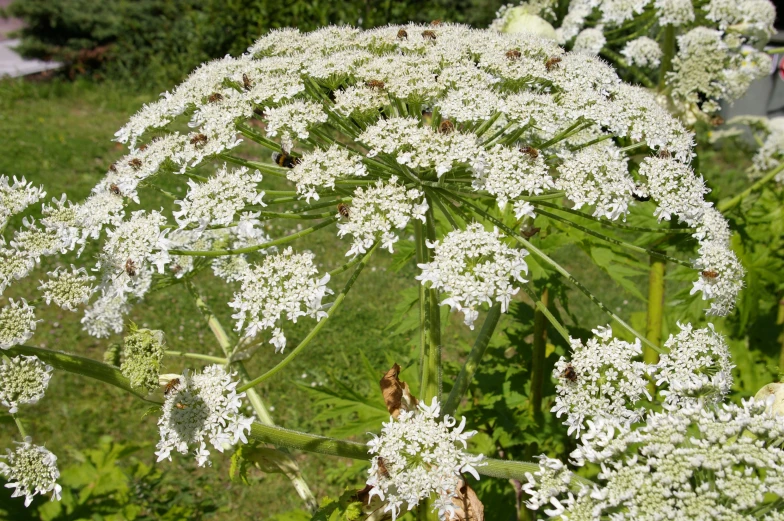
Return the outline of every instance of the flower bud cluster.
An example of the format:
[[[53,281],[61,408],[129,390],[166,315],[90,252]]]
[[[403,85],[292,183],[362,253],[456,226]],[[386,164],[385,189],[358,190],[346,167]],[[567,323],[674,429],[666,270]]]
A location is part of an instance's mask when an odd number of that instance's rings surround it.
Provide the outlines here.
[[[141,388],[148,393],[154,391],[158,386],[161,367],[165,349],[164,335],[162,331],[143,329],[138,329],[133,325],[130,334],[125,337],[120,368],[124,376],[128,378],[132,387]]]

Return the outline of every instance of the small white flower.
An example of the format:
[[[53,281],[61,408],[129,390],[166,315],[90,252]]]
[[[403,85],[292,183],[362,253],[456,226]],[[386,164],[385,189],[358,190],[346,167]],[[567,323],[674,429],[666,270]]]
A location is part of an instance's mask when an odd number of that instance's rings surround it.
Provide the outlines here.
[[[553,377],[557,379],[555,403],[551,410],[559,417],[565,414],[569,435],[577,431],[578,437],[590,420],[602,422],[609,425],[628,425],[640,420],[645,415],[645,410],[633,406],[645,396],[650,397],[647,388],[647,377],[655,368],[644,363],[632,360],[643,353],[639,339],[632,343],[612,338],[612,329],[608,326],[592,330],[596,336],[584,344],[578,339],[571,339],[572,355],[570,361],[562,357],[555,365]]]
[[[172,450],[187,455],[189,448],[193,450],[199,467],[210,463],[207,441],[219,452],[223,452],[226,447],[241,442],[248,442],[244,432],[249,431],[252,420],[238,413],[245,393],[236,393],[237,381],[233,381],[234,373],[229,374],[221,365],[212,365],[193,375],[186,369],[176,385],[166,396],[161,417],[158,421],[161,438],[156,447],[158,460],[171,459]]]
[[[87,302],[93,293],[94,289],[90,283],[95,280],[95,276],[89,276],[84,268],[77,269],[71,264],[71,271],[66,270],[59,267],[52,272],[48,272],[49,280],[40,282],[39,290],[43,291],[43,297],[47,304],[53,302],[58,306],[66,310],[75,311],[76,306]]]
[[[9,413],[16,413],[20,404],[35,404],[43,397],[53,371],[52,367],[44,363],[35,356],[20,355],[9,359],[4,359],[0,368],[0,403],[9,408]]]
[[[42,187],[35,187],[31,181],[29,184],[23,176],[20,180],[14,176],[12,185],[7,176],[0,176],[0,229],[4,228],[9,217],[22,211],[29,206],[43,198],[46,194]]]
[[[23,443],[17,443],[17,448],[13,451],[6,449],[7,455],[1,457],[6,461],[0,461],[0,472],[6,476],[8,481],[5,487],[15,489],[11,497],[25,497],[25,508],[31,504],[36,493],[41,495],[51,492],[51,500],[59,500],[62,488],[56,481],[60,475],[56,465],[57,457],[43,446],[33,446],[31,437],[26,437]]]
[[[386,503],[383,512],[391,512],[393,520],[399,516],[403,507],[411,510],[424,499],[436,496],[433,509],[438,511],[441,520],[452,519],[455,507],[451,500],[457,495],[462,473],[467,472],[479,479],[476,468],[482,464],[483,455],[473,455],[467,452],[467,441],[476,431],[463,432],[466,421],[464,417],[458,426],[456,419],[447,415],[440,421],[440,405],[434,397],[429,407],[421,402],[416,410],[400,412],[398,418],[383,424],[381,435],[368,442],[369,451],[373,456],[367,484],[372,486],[370,497],[377,496]]]
[[[441,304],[449,304],[452,309],[463,312],[465,323],[473,329],[473,323],[478,315],[477,307],[484,303],[492,305],[494,301],[500,302],[502,311],[506,311],[512,296],[519,292],[519,285],[514,284],[527,282],[520,274],[529,272],[524,258],[529,252],[511,248],[500,240],[501,236],[496,228],[493,232],[486,232],[480,223],[470,224],[464,231],[453,231],[447,234],[442,241],[426,245],[433,250],[431,262],[417,265],[423,272],[415,278],[424,284],[429,281],[433,286],[450,294]]]
[[[573,48],[574,51],[593,55],[598,55],[606,43],[606,39],[601,29],[597,28],[587,28],[580,32],[576,37],[574,41]]]
[[[282,351],[286,344],[285,337],[278,326],[284,313],[287,320],[294,322],[301,316],[309,316],[319,321],[326,316],[326,312],[321,309],[322,299],[333,292],[325,285],[329,282],[329,274],[318,279],[318,270],[313,261],[315,256],[309,252],[297,254],[290,247],[278,254],[267,256],[261,264],[250,266],[242,275],[242,286],[228,305],[237,311],[231,316],[237,321],[236,330],[243,331],[246,336],[252,337],[267,329],[274,329],[270,342],[276,346],[276,352]]]
[[[288,179],[294,182],[297,186],[297,193],[309,202],[311,198],[319,200],[318,190],[326,188],[334,190],[336,179],[343,177],[363,177],[367,175],[367,170],[360,156],[351,154],[343,148],[334,145],[325,150],[317,149],[304,155],[300,162],[287,174]]]

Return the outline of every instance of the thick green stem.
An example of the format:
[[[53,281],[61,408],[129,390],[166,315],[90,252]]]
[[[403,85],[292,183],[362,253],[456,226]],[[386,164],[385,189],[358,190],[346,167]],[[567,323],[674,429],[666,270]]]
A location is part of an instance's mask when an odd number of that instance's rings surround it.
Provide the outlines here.
[[[423,374],[423,383],[420,392],[424,401],[428,404],[435,398],[439,401],[441,400],[441,332],[440,315],[439,294],[436,288],[427,288],[427,322],[428,326]],[[425,233],[426,238],[431,244],[436,241],[435,221],[433,214],[433,202],[428,198],[428,210],[426,214]]]
[[[442,414],[454,415],[455,412],[472,381],[482,359],[500,318],[501,312],[501,303],[496,303],[489,310],[481,329],[467,358],[457,377],[450,393],[442,409]]]
[[[547,318],[539,308],[535,308],[534,315],[534,325],[533,348],[531,366],[531,381],[530,397],[531,412],[537,418],[541,413],[543,397],[544,377],[544,367],[547,338]],[[542,291],[540,300],[545,308],[549,305],[549,289],[546,288]]]
[[[418,283],[419,298],[418,302],[419,306],[419,348],[419,388],[424,390],[424,376],[426,364],[425,356],[427,351],[428,335],[427,327],[428,325],[428,312],[427,300],[428,294],[424,285]],[[427,263],[429,254],[424,241],[424,225],[418,220],[414,220],[414,226],[415,238],[416,260],[417,265]]]
[[[646,337],[652,344],[661,345],[664,303],[665,281],[665,274],[666,264],[664,260],[651,256],[650,261],[648,303],[646,331]],[[659,358],[658,353],[648,346],[644,346],[643,358],[645,362],[651,364],[656,364]],[[655,391],[655,383],[651,380],[649,387],[652,395]]]
[[[160,401],[148,399],[146,395],[133,388],[128,380],[117,368],[88,358],[70,354],[64,352],[29,346],[19,345],[9,348],[6,353],[14,356],[19,355],[36,356],[56,369],[79,374],[104,382],[124,390],[146,401],[154,403],[161,403]]]
[[[784,170],[784,161],[757,181],[744,191],[730,199],[722,201],[717,204],[717,209],[722,212],[729,210],[736,206],[745,198],[753,192],[760,189],[767,183],[776,177],[776,175]]]
[[[204,250],[200,251],[194,250],[169,250],[170,254],[174,255],[195,256],[212,257],[232,255],[238,255],[246,253],[250,253],[278,245],[290,242],[307,235],[336,222],[339,218],[334,216],[311,227],[287,236],[264,243],[243,248],[219,250]]]
[[[238,388],[237,392],[245,391],[264,381],[273,376],[291,362],[313,339],[329,320],[340,308],[344,300],[346,295],[355,282],[372,255],[379,245],[378,240],[365,254],[352,275],[327,312],[327,316],[321,319],[311,331],[290,354],[274,367],[265,373]]]
[[[671,24],[665,26],[663,32],[663,40],[661,44],[663,54],[659,70],[658,87],[659,91],[665,90],[666,82],[666,75],[671,69],[673,60],[676,50],[676,46],[675,27]]]

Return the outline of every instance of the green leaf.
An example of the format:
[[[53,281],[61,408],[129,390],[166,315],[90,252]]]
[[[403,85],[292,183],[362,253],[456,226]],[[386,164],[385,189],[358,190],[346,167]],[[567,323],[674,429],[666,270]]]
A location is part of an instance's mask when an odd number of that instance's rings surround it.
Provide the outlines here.
[[[416,251],[414,242],[405,240],[399,240],[395,245],[395,251],[392,255],[392,261],[388,269],[393,272],[397,273],[406,266],[411,259],[415,257]]]

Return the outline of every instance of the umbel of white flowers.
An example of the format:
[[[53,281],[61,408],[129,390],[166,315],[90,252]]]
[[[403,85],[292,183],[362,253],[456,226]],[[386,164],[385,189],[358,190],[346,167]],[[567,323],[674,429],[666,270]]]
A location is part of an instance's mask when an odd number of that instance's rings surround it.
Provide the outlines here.
[[[475,467],[482,465],[483,455],[473,455],[467,452],[467,442],[476,432],[464,432],[465,418],[457,425],[456,419],[448,415],[440,419],[440,405],[434,397],[430,406],[420,402],[415,410],[402,410],[397,418],[390,418],[389,422],[383,424],[381,435],[368,442],[369,451],[373,456],[367,484],[373,487],[369,497],[378,496],[385,503],[384,512],[391,512],[393,521],[399,516],[403,508],[411,510],[423,500],[435,495],[433,510],[438,512],[440,520],[453,519],[457,506],[453,501],[460,486],[462,473],[467,472],[480,479]]]
[[[43,362],[35,356],[20,355],[12,358],[5,358],[0,366],[0,403],[9,409],[9,413],[13,414],[17,412],[19,406],[23,404],[35,404],[43,397],[54,369]]]
[[[18,443],[15,450],[6,449],[7,453],[5,456],[0,456],[5,461],[0,461],[0,472],[7,477],[6,487],[15,489],[11,497],[25,496],[25,508],[31,504],[36,494],[45,494],[51,492],[51,500],[59,500],[62,488],[56,481],[60,475],[56,465],[57,457],[44,447],[33,445],[31,437],[26,437],[23,443]]]
[[[622,83],[612,68],[594,57],[566,52],[552,42],[528,35],[509,35],[452,24],[392,26],[363,31],[347,27],[329,27],[307,34],[294,30],[271,31],[238,58],[228,57],[202,65],[181,84],[141,110],[115,135],[131,147],[81,203],[73,204],[64,197],[42,204],[40,221],[27,218],[8,243],[0,246],[0,288],[29,275],[39,258],[83,247],[92,240],[100,241],[95,288],[83,271],[57,272],[42,287],[47,301],[71,309],[89,299],[82,321],[87,332],[99,338],[122,332],[129,309],[165,279],[180,279],[206,267],[226,282],[242,284],[231,302],[236,329],[248,338],[262,334],[279,352],[287,345],[282,322],[326,316],[322,300],[330,291],[328,274],[320,273],[314,253],[266,247],[271,239],[262,228],[266,219],[291,212],[269,212],[264,207],[276,201],[262,185],[269,176],[285,178],[297,189],[287,201],[340,197],[351,203],[332,218],[336,240],[346,239],[348,256],[364,255],[376,241],[392,252],[404,229],[445,205],[464,211],[457,198],[479,196],[503,209],[510,204],[517,219],[537,217],[530,196],[563,195],[575,209],[586,208],[598,219],[623,220],[638,198],[651,198],[647,206],[660,221],[676,219],[697,230],[694,291],[710,302],[710,314],[729,314],[742,284],[743,270],[729,245],[729,227],[705,198],[708,189],[690,167],[694,136],[655,102],[650,92]],[[445,300],[471,324],[480,306],[492,302],[507,303],[523,282],[525,250],[504,244],[475,214],[449,232],[429,237],[428,261],[419,280],[443,291]],[[35,308],[23,300],[0,306],[0,349],[28,340],[36,328]],[[150,192],[151,176],[169,176],[187,192],[166,211],[129,209]],[[43,198],[43,191],[22,180],[0,180],[0,195],[9,202],[6,219]],[[252,162],[230,155],[243,140],[256,142],[274,154],[275,163]],[[465,237],[485,248],[495,260],[473,266]],[[435,184],[451,194],[443,200],[426,195]],[[466,266],[449,265],[447,255],[466,260]],[[192,169],[214,164],[206,178]],[[329,219],[316,226],[328,230]],[[191,130],[181,131],[185,118]]]

